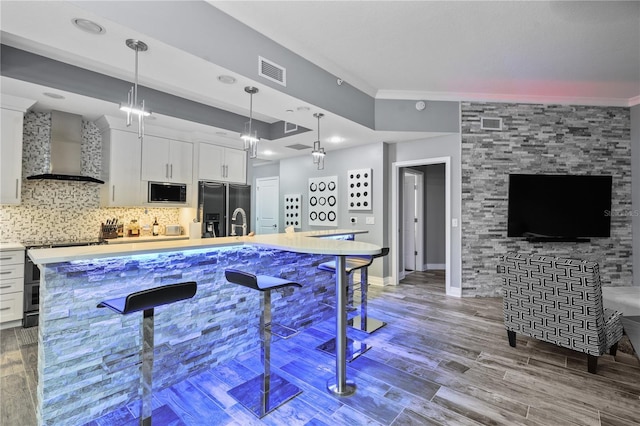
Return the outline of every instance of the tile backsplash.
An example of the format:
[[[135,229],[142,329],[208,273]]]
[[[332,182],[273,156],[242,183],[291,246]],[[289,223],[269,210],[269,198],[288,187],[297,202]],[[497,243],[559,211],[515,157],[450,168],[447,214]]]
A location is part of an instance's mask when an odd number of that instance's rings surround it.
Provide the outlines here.
[[[39,240],[86,239],[98,237],[101,223],[115,217],[127,224],[134,218],[142,225],[151,225],[156,216],[163,232],[164,225],[179,223],[179,208],[100,208],[100,185],[94,183],[50,180],[34,181],[25,180],[27,176],[47,171],[50,154],[49,144],[50,122],[50,114],[29,112],[25,116],[23,142],[23,167],[22,204],[17,206],[5,205],[0,206],[0,242],[17,242],[35,239]],[[83,121],[82,160],[82,173],[99,179],[101,163],[101,138],[97,126],[91,122]]]

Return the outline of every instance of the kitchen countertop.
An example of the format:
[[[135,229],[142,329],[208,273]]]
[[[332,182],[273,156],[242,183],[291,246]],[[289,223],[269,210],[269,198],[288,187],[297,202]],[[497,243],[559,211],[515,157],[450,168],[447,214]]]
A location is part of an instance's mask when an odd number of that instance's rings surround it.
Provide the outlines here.
[[[0,243],[0,252],[2,251],[19,250],[23,250],[25,249],[24,245],[23,245],[19,243]]]
[[[158,236],[148,236],[130,237],[126,237],[110,239],[104,240],[109,244],[126,244],[148,242],[170,241],[175,240],[182,240],[189,239],[189,236],[185,235],[173,236],[160,235]]]
[[[112,244],[91,246],[32,249],[28,251],[28,255],[36,265],[71,261],[166,252],[196,250],[229,246],[250,245],[301,253],[332,255],[372,255],[380,253],[380,247],[374,244],[356,241],[337,240],[326,237],[365,233],[368,231],[347,229],[312,231],[293,233],[285,233],[238,237],[227,237],[200,239],[188,239]]]

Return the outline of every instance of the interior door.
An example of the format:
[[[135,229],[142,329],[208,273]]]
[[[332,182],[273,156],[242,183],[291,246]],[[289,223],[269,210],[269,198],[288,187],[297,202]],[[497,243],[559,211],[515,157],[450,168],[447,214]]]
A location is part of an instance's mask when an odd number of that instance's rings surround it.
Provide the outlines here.
[[[256,234],[270,234],[279,232],[279,177],[260,178],[256,179]]]
[[[416,175],[405,172],[404,175],[403,200],[403,235],[404,269],[410,271],[416,271]]]

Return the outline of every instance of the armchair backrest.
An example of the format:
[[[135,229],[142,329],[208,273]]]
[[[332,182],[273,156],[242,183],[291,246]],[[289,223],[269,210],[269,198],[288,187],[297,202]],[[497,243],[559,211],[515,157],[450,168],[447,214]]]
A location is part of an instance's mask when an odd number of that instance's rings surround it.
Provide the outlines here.
[[[509,253],[500,257],[498,270],[503,280],[503,302],[505,327],[509,330],[575,350],[597,355],[603,354],[606,350],[606,338],[600,277],[598,263],[591,261],[515,253]]]

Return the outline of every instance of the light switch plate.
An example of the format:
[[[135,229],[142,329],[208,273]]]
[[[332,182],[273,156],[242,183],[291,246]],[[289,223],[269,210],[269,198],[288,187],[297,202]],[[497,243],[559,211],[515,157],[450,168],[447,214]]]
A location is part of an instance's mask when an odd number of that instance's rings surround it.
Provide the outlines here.
[[[369,216],[365,218],[366,222],[364,222],[368,225],[373,225],[375,224],[375,220],[374,216]]]
[[[458,220],[457,218],[453,218],[452,221],[452,227],[458,227]]]

